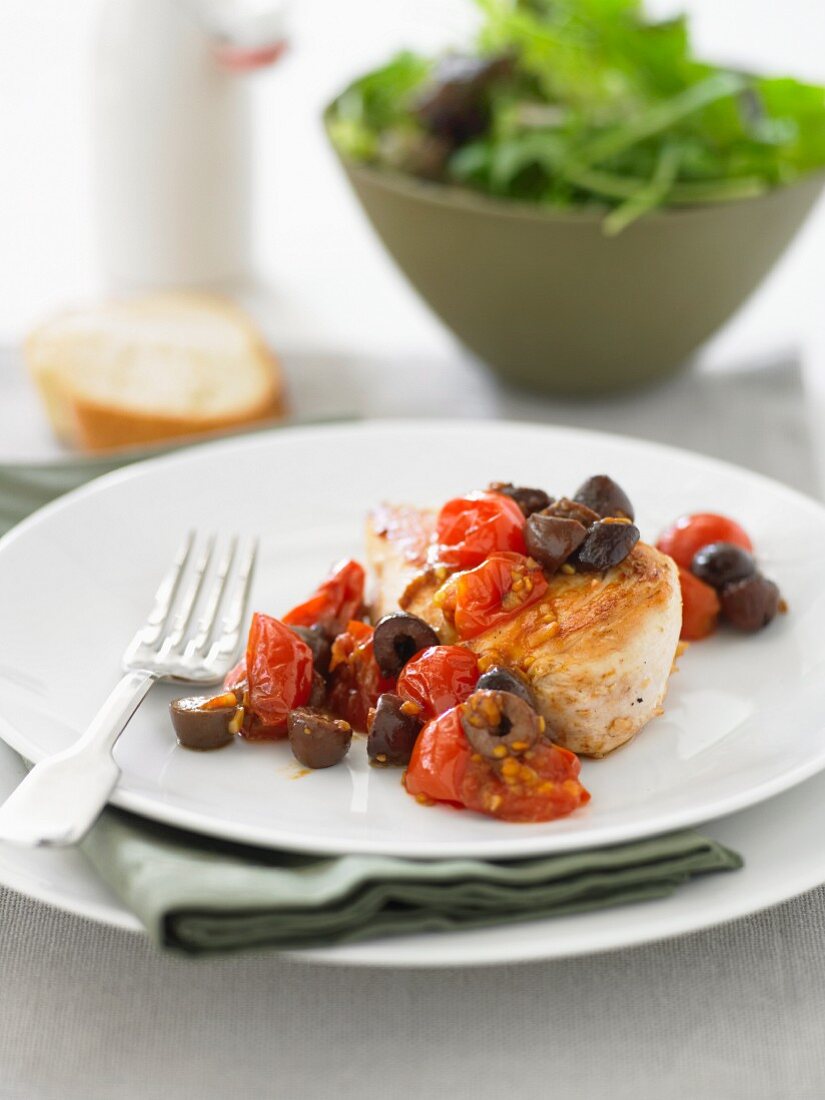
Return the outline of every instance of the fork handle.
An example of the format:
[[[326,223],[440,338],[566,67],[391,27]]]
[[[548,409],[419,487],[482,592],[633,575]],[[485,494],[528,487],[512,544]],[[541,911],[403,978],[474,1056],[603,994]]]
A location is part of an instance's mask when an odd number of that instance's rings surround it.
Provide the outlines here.
[[[67,749],[38,763],[0,807],[0,839],[28,846],[62,846],[74,844],[86,834],[100,814],[117,782],[120,771],[112,755],[113,747],[157,677],[147,671],[129,671],[117,684],[81,737]]]

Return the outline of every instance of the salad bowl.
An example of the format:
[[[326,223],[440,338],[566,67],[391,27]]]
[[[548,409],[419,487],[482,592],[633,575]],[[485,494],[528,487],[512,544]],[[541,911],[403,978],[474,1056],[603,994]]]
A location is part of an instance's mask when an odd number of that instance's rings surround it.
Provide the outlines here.
[[[642,385],[670,375],[739,309],[767,276],[800,229],[822,190],[825,177],[821,172],[764,194],[727,203],[651,212],[616,236],[604,235],[602,210],[561,210],[500,199],[341,158],[347,178],[377,234],[413,287],[464,345],[507,382],[537,390],[569,395],[596,394]]]

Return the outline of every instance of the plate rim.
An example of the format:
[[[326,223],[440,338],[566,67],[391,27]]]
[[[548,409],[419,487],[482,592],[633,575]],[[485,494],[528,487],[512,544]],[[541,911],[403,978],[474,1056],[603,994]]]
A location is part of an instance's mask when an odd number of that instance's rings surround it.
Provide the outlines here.
[[[432,841],[398,842],[365,838],[361,841],[313,838],[309,844],[297,833],[273,838],[271,829],[217,820],[210,815],[155,800],[152,796],[115,788],[110,803],[145,818],[204,835],[257,846],[335,855],[350,854],[394,855],[403,858],[515,858],[600,847],[608,847],[725,817],[770,799],[825,769],[825,739],[821,741],[819,751],[790,770],[731,796],[727,795],[697,809],[688,807],[622,827],[621,835],[615,836],[616,826],[606,825],[589,832],[585,840],[578,832],[490,838],[482,855],[478,841]],[[0,561],[4,550],[54,515],[72,508],[76,500],[90,498],[116,485],[142,478],[147,470],[188,464],[198,454],[208,459],[219,451],[253,451],[293,437],[378,434],[408,430],[446,432],[479,431],[503,433],[531,431],[578,441],[599,441],[630,450],[675,457],[707,471],[723,469],[791,498],[825,523],[825,506],[813,498],[777,480],[735,464],[665,444],[624,435],[530,421],[441,418],[386,418],[373,420],[292,426],[206,442],[142,460],[94,479],[38,509],[0,538]],[[26,738],[0,715],[0,736],[12,749],[35,762],[45,756],[26,743]]]

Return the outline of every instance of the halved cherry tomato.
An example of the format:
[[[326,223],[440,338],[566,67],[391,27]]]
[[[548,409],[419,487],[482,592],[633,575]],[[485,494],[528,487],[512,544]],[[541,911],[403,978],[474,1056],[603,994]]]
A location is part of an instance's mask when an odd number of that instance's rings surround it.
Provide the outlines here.
[[[475,689],[479,676],[479,671],[476,657],[470,650],[459,646],[435,646],[424,650],[407,663],[398,679],[397,692],[401,697],[417,704],[422,709],[424,718],[433,718],[467,699]]]
[[[525,554],[524,530],[525,518],[516,502],[502,494],[484,491],[453,499],[445,504],[438,515],[437,526],[438,560],[461,569],[469,569],[478,565],[493,552],[506,550]]]
[[[579,781],[580,761],[573,752],[546,741],[540,741],[521,756],[494,762],[475,755],[470,758],[461,781],[459,791],[461,800],[466,807],[506,821],[517,822],[536,822],[547,821],[567,815],[590,800],[590,794]]]
[[[246,660],[245,654],[224,678],[223,685],[227,690],[233,690],[245,684],[247,679]]]
[[[459,708],[455,707],[428,722],[418,735],[404,779],[407,792],[422,799],[461,804],[461,784],[471,756],[471,749],[460,723]]]
[[[348,622],[354,619],[363,604],[365,575],[363,567],[355,561],[349,560],[339,563],[318,587],[310,599],[292,609],[281,620],[288,625],[309,627],[318,624],[331,636],[344,631]]]
[[[245,736],[254,739],[275,739],[286,736],[288,715],[291,709],[304,705],[309,698],[312,680],[313,661],[311,649],[280,621],[264,614],[254,613],[247,643],[246,662],[250,711],[254,721],[245,728]]]
[[[382,676],[374,656],[373,647],[373,626],[356,620],[348,622],[346,631],[338,635],[333,643],[330,668],[328,704],[335,714],[349,722],[358,731],[366,733],[370,708],[375,706],[380,695],[394,689],[394,681]]]
[[[541,568],[521,554],[510,552],[495,552],[474,569],[458,574],[445,585],[445,598],[442,604],[443,612],[452,618],[459,637],[463,640],[471,639],[494,626],[513,617],[525,608],[540,600],[547,590],[548,584]]]
[[[697,578],[688,570],[679,566],[679,576],[683,603],[681,638],[688,641],[698,641],[712,634],[716,628],[721,607],[718,595],[714,589]]]
[[[732,543],[748,551],[752,551],[753,547],[750,538],[741,526],[733,520],[725,516],[709,513],[699,513],[680,517],[675,523],[661,534],[656,545],[659,550],[674,559],[679,566],[689,570],[694,554],[703,547],[718,541]]]

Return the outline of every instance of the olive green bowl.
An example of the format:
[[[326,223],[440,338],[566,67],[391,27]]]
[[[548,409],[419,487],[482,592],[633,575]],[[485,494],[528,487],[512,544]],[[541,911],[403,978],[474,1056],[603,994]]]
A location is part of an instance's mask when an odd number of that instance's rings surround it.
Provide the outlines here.
[[[461,342],[509,383],[558,394],[596,394],[644,384],[671,374],[738,309],[770,271],[805,220],[825,182],[822,172],[758,197],[722,204],[650,213],[615,237],[604,236],[599,211],[556,212],[506,200],[491,199],[461,188],[423,182],[407,176],[342,160],[344,170],[373,227],[412,285]]]

